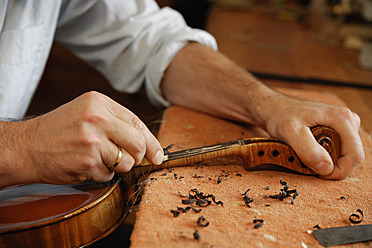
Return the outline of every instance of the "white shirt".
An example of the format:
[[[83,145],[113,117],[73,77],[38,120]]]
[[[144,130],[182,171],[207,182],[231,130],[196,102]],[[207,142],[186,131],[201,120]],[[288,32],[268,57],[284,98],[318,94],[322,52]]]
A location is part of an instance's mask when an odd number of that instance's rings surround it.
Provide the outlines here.
[[[20,118],[24,116],[44,69],[54,39],[68,48],[76,55],[99,70],[109,81],[115,89],[123,92],[134,93],[145,83],[148,96],[152,103],[165,106],[169,105],[168,101],[162,96],[159,85],[164,72],[174,56],[188,41],[196,41],[217,49],[215,39],[209,34],[203,31],[187,27],[181,15],[169,8],[160,9],[154,1],[150,0],[19,0],[0,0],[0,118]]]

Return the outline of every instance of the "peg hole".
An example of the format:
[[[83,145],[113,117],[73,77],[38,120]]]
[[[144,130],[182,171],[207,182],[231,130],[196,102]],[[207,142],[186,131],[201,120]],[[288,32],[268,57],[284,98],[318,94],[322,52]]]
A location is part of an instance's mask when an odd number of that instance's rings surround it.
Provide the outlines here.
[[[274,157],[278,157],[279,155],[279,151],[278,150],[274,150],[272,153],[272,154]]]
[[[288,160],[290,163],[294,162],[295,159],[294,156],[290,156],[288,159]]]
[[[261,150],[258,152],[258,154],[260,157],[264,156],[265,152]]]

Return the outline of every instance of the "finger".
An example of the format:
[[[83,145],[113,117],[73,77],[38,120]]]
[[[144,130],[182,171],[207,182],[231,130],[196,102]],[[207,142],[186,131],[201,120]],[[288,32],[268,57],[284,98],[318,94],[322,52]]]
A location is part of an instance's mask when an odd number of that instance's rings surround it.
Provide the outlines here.
[[[111,180],[114,176],[114,171],[109,169],[108,168],[105,163],[104,161],[103,163],[102,153],[101,156],[101,163],[97,163],[92,171],[90,171],[88,178],[89,178],[94,181],[99,182],[106,182]]]
[[[120,173],[124,173],[130,171],[135,164],[135,160],[131,154],[126,151],[127,150],[122,149],[122,158],[117,167],[113,170]]]
[[[134,124],[133,126],[143,134],[145,138],[146,144],[146,152],[145,156],[153,163],[158,165],[162,163],[164,158],[164,155],[163,150],[159,142],[156,138],[150,131],[147,127],[139,118],[135,116],[131,123],[140,122],[142,123],[138,124]]]
[[[361,120],[358,114],[357,114],[353,112],[352,111],[353,119],[353,126],[355,130],[359,130],[361,122]]]
[[[334,166],[331,158],[329,154],[315,139],[311,132],[310,128],[306,127],[303,127],[298,130],[294,130],[293,133],[287,141],[284,141],[292,147],[302,162],[311,169],[320,175],[329,175],[333,170]]]
[[[365,157],[363,146],[360,137],[358,133],[358,129],[352,129],[351,127],[347,128],[343,127],[344,132],[339,132],[341,140],[341,157],[337,161],[336,165],[333,171],[330,175],[325,176],[322,178],[331,179],[344,179],[349,175],[364,161]],[[351,124],[356,127],[360,125]]]
[[[111,165],[115,163],[111,161],[113,161],[116,157],[117,153],[117,149],[115,145],[111,141],[107,140],[102,140],[102,142],[99,142],[99,145],[93,148],[83,152],[83,156],[81,151],[78,152],[79,156],[73,160],[77,161],[78,166],[74,172],[84,180],[79,179],[78,181],[81,182],[87,180],[92,180],[98,182],[106,182],[111,180],[115,174],[114,171],[109,169],[106,165]]]
[[[346,178],[346,176],[351,174],[351,173],[361,164],[354,161],[356,160],[351,157],[353,156],[346,156],[339,159],[338,160],[336,166],[335,165],[334,169],[331,174],[323,176],[321,176],[321,178],[328,179],[335,179],[340,180]]]
[[[158,164],[162,163],[163,157],[163,152],[160,145],[156,139],[142,122],[134,114],[132,118],[136,118],[141,123],[133,125],[127,122],[117,118],[113,118],[108,122],[106,124],[105,128],[107,137],[128,152],[135,160],[135,165],[141,164],[140,163],[146,154],[150,160],[152,157],[152,162]],[[160,159],[158,158],[160,153]],[[152,147],[156,147],[155,149]],[[153,158],[155,155],[155,159]],[[133,127],[136,126],[137,128]]]
[[[128,172],[132,168],[135,163],[135,159],[132,156],[132,155],[122,148],[111,142],[109,143],[113,144],[113,149],[116,150],[116,155],[115,152],[110,152],[110,157],[106,159],[102,157],[103,162],[104,161],[108,161],[109,162],[104,162],[107,168],[113,171],[121,173]],[[120,148],[120,153],[119,151]]]
[[[127,123],[118,120],[114,120],[115,124],[115,130],[110,128],[107,132],[107,136],[116,144],[121,147],[127,152],[134,158],[134,164],[136,165],[140,163],[144,157],[146,153],[146,139],[142,133]]]
[[[163,150],[160,144],[153,134],[149,130],[146,126],[137,116],[127,109],[122,106],[118,104],[112,104],[110,111],[113,116],[117,117],[121,121],[126,123],[117,124],[120,126],[128,128],[128,130],[132,130],[134,132],[131,134],[125,131],[125,133],[133,138],[133,145],[125,144],[130,146],[130,148],[126,150],[131,153],[135,157],[136,161],[136,165],[140,163],[142,159],[138,159],[138,156],[136,156],[131,152],[138,153],[138,149],[145,151],[145,155],[152,163],[157,164],[162,163],[163,159]],[[141,135],[129,128],[126,124],[128,124],[133,128],[140,132]],[[124,133],[121,128],[121,137]],[[143,142],[145,145],[145,149],[143,149]],[[137,136],[133,137],[135,133]],[[114,133],[119,133],[118,131]]]

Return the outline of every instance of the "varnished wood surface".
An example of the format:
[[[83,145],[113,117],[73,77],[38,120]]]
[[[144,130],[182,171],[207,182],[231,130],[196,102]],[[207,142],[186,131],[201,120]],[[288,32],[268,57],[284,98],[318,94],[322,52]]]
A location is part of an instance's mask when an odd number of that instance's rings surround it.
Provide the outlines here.
[[[340,45],[331,46],[314,41],[312,30],[300,23],[283,21],[278,20],[273,13],[267,12],[250,11],[249,9],[239,9],[227,7],[216,7],[210,11],[207,28],[216,38],[220,51],[239,64],[249,70],[274,74],[301,77],[310,77],[347,82],[353,82],[363,85],[372,86],[372,71],[362,69],[358,63],[358,51],[345,49]],[[362,126],[368,133],[372,133],[372,89],[326,85],[297,82],[287,82],[276,80],[260,79],[269,86],[332,92],[344,100],[348,107],[361,117]]]
[[[76,185],[55,185],[39,184],[20,186],[7,189],[0,191],[0,247],[81,247],[89,245],[107,236],[121,224],[124,218],[125,207],[121,180],[117,181],[104,184],[88,183]]]

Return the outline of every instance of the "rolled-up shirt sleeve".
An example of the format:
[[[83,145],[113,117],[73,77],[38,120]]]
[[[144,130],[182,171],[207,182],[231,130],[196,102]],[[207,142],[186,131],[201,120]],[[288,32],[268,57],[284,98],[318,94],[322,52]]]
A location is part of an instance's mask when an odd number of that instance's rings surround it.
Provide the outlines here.
[[[204,31],[188,27],[183,18],[179,13],[169,8],[160,9],[154,1],[148,0],[130,0],[120,1],[116,0],[86,1],[76,0],[72,1],[63,1],[56,34],[56,40],[70,49],[78,56],[99,70],[109,81],[116,90],[128,93],[134,93],[145,83],[147,93],[150,100],[154,105],[168,106],[169,102],[163,97],[160,88],[160,83],[166,69],[173,58],[181,48],[191,41],[199,42],[217,50],[216,41],[211,35]]]

